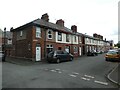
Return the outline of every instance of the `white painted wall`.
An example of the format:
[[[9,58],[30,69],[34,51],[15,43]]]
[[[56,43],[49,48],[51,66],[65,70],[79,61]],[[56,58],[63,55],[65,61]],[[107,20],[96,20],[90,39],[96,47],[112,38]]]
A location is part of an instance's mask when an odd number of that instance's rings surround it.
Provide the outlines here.
[[[56,42],[63,43],[71,44],[71,34],[70,37],[70,41],[68,42],[66,42],[66,34],[64,33],[62,33],[62,41],[58,41],[58,32],[56,32]]]
[[[70,41],[68,42],[66,42],[66,34],[64,33],[62,33],[62,41],[58,41],[58,32],[56,32],[56,42],[62,43],[73,44],[78,44],[78,36],[76,36],[76,42],[75,42],[74,37],[75,35],[68,34],[70,35]]]

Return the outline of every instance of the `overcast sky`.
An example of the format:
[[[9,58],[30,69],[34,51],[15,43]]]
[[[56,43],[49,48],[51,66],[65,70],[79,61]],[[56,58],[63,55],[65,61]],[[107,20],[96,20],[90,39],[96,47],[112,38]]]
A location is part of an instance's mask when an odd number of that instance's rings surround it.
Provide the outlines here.
[[[65,26],[69,28],[71,28],[71,25],[77,25],[78,29],[78,32],[83,33],[87,33],[87,34],[92,36],[94,32],[95,33],[96,33],[104,36],[102,37],[105,38],[108,40],[114,40],[114,44],[118,42],[118,4],[119,0],[0,0],[0,29],[2,29],[3,30],[5,26],[9,32],[10,27],[11,27],[15,28],[32,21],[38,18],[41,18],[42,14],[47,13],[48,13],[50,21],[51,22],[56,23],[56,20],[61,19],[63,19],[65,22]]]

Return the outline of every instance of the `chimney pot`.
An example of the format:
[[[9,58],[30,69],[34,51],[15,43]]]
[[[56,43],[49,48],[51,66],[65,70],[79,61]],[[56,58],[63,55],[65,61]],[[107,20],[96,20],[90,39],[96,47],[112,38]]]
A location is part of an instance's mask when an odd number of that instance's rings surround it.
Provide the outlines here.
[[[56,21],[56,24],[61,26],[64,27],[64,20],[60,19]]]
[[[41,19],[47,21],[48,22],[49,21],[49,17],[47,13],[46,13],[42,15]]]
[[[77,26],[76,25],[72,25],[71,28],[72,31],[76,33],[77,31]]]

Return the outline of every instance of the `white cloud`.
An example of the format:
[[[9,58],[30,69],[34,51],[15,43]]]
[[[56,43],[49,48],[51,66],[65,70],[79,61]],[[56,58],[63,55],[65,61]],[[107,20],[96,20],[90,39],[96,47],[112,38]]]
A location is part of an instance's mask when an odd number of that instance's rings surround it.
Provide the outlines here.
[[[0,3],[0,12],[1,10],[0,19],[0,28],[2,29],[6,26],[8,30],[11,27],[15,27],[13,28],[20,26],[33,20],[39,18],[41,18],[41,15],[45,13],[48,13],[50,18],[50,21],[55,23],[57,19],[63,19],[65,22],[65,26],[69,28],[72,26],[70,25],[76,24],[78,27],[78,31],[82,33],[86,33],[89,35],[93,35],[91,34],[96,33],[100,34],[109,39],[113,39],[110,37],[109,37],[111,33],[113,33],[114,29],[116,32],[118,25],[117,27],[118,19],[118,1],[120,0],[1,0]],[[115,36],[114,36],[115,38],[117,37]]]

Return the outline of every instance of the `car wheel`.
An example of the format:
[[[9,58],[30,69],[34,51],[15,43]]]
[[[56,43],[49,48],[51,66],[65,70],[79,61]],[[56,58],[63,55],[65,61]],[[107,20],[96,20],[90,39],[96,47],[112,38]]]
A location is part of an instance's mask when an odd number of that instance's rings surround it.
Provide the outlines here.
[[[105,57],[105,61],[108,61],[107,57],[106,59]]]
[[[60,60],[59,57],[56,61],[56,63],[60,63]]]
[[[74,59],[71,57],[70,60],[71,61]]]

